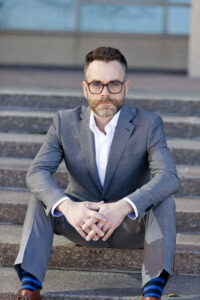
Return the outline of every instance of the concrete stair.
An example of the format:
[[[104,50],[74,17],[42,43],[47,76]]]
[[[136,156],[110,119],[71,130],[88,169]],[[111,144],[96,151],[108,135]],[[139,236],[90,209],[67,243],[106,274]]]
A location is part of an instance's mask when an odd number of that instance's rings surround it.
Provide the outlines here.
[[[46,136],[42,134],[18,133],[0,133],[0,142],[1,152],[3,157],[9,157],[30,158],[34,158],[36,154],[40,148],[45,137]],[[196,139],[186,138],[168,138],[168,145],[170,149],[175,160],[176,164],[187,164],[196,165],[200,164],[200,158],[199,154],[200,144],[200,140]]]
[[[43,108],[39,110],[34,110],[33,108],[29,108],[32,110],[24,110],[21,108],[10,107],[9,109],[2,107],[2,109],[0,112],[0,132],[8,132],[27,133],[42,134],[46,132],[50,124],[53,117],[54,113],[53,111],[49,110],[48,111]],[[193,138],[198,138],[199,136],[200,117],[198,116],[195,117],[191,116],[179,116],[171,114],[166,115],[166,114],[161,114],[163,118],[165,131],[168,137]]]
[[[0,299],[11,299],[20,285],[16,275],[11,268],[19,247],[21,231],[27,205],[31,195],[25,184],[25,176],[32,159],[40,147],[55,111],[62,108],[67,109],[85,103],[82,95],[61,93],[56,95],[51,93],[7,93],[0,93],[0,222]],[[174,274],[165,291],[164,299],[172,299],[167,294],[173,294],[180,297],[172,297],[175,299],[200,300],[200,183],[200,99],[186,98],[175,99],[171,97],[149,97],[149,99],[138,96],[133,100],[129,97],[126,103],[130,106],[136,105],[150,111],[155,111],[162,115],[168,144],[174,158],[181,181],[181,187],[175,198],[177,209],[177,248],[175,257]],[[56,235],[43,292],[43,299],[132,299],[139,300],[141,292],[140,272],[142,259],[142,250],[132,250],[85,248],[76,245],[64,238]],[[55,176],[55,180],[62,188],[66,188],[67,178],[65,171],[65,166],[61,164]],[[11,280],[12,286],[7,283]]]
[[[32,194],[27,189],[19,188],[1,188],[0,191],[1,196],[0,199],[0,219],[2,223],[15,224],[23,224],[28,202]],[[187,197],[183,198],[179,198],[175,198],[176,207],[177,227],[177,231],[190,232],[200,232],[200,221],[199,223],[200,215],[200,198],[196,197],[190,198]]]
[[[140,300],[141,288],[141,278],[140,274],[134,272],[112,271],[107,272],[105,271],[91,271],[93,272],[84,271],[53,269],[49,269],[47,272],[46,278],[44,282],[43,295],[42,299],[47,300],[66,300],[64,299],[73,300],[94,300],[98,299],[105,300]],[[198,288],[199,282],[199,275],[176,275],[174,274],[169,281],[169,282],[165,289],[165,295],[161,298],[164,300],[168,300],[172,299],[177,300],[199,300]],[[14,292],[19,289],[19,282],[15,274],[11,268],[3,267],[1,270],[2,284],[0,288],[1,300],[13,300]],[[7,283],[12,282],[12,287]],[[57,292],[59,286],[59,293]]]

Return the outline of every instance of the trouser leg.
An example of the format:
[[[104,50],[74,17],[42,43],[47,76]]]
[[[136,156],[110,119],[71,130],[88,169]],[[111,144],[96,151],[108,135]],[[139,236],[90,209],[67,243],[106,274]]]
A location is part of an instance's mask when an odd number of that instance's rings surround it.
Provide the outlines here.
[[[66,237],[76,243],[84,246],[93,247],[108,247],[107,243],[100,240],[97,242],[92,241],[88,242],[83,239],[78,233],[68,222],[64,216],[58,217],[53,217],[51,213],[47,216],[43,207],[42,203],[36,199],[37,198],[32,197],[29,203],[24,223],[21,242],[19,251],[16,259],[14,265],[14,267],[20,278],[21,270],[22,268],[34,276],[42,283],[45,276],[47,264],[49,260],[51,252],[53,242],[53,238],[54,232],[62,235]]]
[[[170,274],[172,271],[174,256],[176,245],[176,223],[175,204],[173,198],[168,198],[162,202],[148,213],[145,219],[145,228],[144,255],[144,259],[142,267],[142,276],[143,286],[150,280],[159,276],[164,269]]]
[[[21,267],[36,277],[41,283],[44,278],[51,251],[54,231],[63,235],[76,243],[84,246],[93,247],[131,248],[140,248],[144,247],[143,280],[143,285],[152,278],[159,276],[164,268],[170,274],[172,266],[175,248],[176,235],[175,224],[175,207],[174,202],[171,198],[167,199],[161,203],[155,208],[150,211],[144,219],[130,220],[127,216],[124,221],[114,232],[107,242],[103,242],[101,239],[97,242],[86,242],[67,221],[64,216],[57,218],[53,218],[50,214],[47,216],[40,201],[33,197],[29,204],[25,220],[20,248],[15,264],[15,270],[19,273]]]
[[[14,267],[20,278],[20,272],[21,268],[32,274],[35,277],[41,282],[43,281],[46,272],[46,268],[50,255],[52,246],[54,229],[54,219],[50,214],[47,216],[42,205],[40,201],[39,201],[33,197],[30,201],[28,207],[23,228],[22,237],[19,252],[15,262]]]

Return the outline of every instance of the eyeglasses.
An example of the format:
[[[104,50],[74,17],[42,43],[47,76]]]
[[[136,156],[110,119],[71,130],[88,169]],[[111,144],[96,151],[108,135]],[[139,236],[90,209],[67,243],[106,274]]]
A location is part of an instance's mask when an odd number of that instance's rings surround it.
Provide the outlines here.
[[[110,83],[104,84],[100,82],[89,82],[91,83],[86,82],[88,86],[90,93],[95,94],[101,94],[105,86],[106,86],[110,94],[117,94],[121,92],[122,90],[122,86],[124,85],[125,81],[122,82],[118,81],[111,81]]]

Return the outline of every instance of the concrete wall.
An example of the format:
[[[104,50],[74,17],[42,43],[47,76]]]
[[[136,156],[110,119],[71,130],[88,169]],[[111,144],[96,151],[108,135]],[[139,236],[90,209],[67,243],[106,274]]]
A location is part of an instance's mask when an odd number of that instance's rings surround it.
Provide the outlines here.
[[[134,35],[97,34],[81,33],[82,34],[67,33],[63,34],[59,33],[52,34],[44,33],[5,32],[0,32],[0,65],[12,65],[65,66],[82,66],[85,55],[90,50],[103,45],[107,45],[119,48],[126,56],[130,67],[139,69],[187,71],[188,44],[188,37],[184,36],[156,36]]]
[[[188,65],[189,75],[192,77],[200,77],[200,0],[193,0],[192,4],[191,21],[190,37],[189,42],[189,54]]]

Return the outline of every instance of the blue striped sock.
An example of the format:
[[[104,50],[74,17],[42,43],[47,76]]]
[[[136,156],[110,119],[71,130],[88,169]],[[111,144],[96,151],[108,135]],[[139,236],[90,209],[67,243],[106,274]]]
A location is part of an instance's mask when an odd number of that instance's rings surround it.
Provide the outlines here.
[[[21,277],[22,285],[21,289],[24,290],[36,291],[37,290],[42,289],[42,285],[41,282],[32,275],[24,270],[22,270],[21,273]]]
[[[146,297],[150,297],[161,298],[163,291],[164,288],[166,284],[169,277],[169,273],[167,271],[163,270],[163,271],[159,277],[155,278],[154,278],[147,283],[143,288],[143,296]]]

